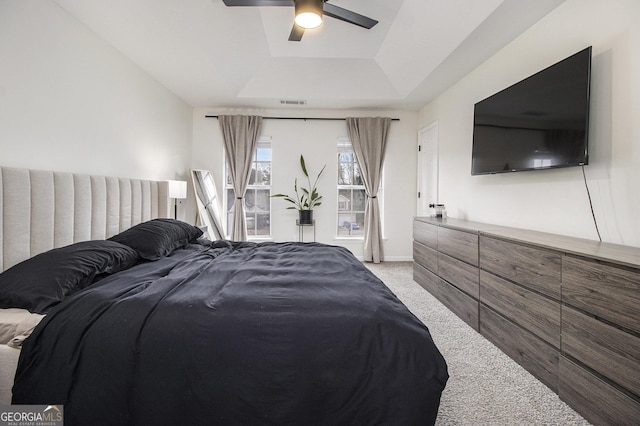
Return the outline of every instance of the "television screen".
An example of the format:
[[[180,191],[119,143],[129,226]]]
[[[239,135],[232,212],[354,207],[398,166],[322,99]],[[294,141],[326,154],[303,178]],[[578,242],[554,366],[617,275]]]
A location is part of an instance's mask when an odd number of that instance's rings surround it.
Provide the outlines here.
[[[476,175],[542,169],[575,166],[588,164],[588,126],[591,56],[591,46],[475,104],[472,157],[472,175]]]

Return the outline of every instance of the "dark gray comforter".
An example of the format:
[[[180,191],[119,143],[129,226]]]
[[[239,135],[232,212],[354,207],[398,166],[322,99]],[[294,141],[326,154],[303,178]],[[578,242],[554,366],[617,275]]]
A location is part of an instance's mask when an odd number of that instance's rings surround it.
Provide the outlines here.
[[[60,303],[47,315],[23,347],[14,388],[13,404],[63,404],[66,425],[134,424],[141,425],[257,425],[371,425],[375,424],[416,425],[433,424],[448,376],[446,363],[434,344],[427,328],[405,307],[387,287],[345,249],[313,243],[243,243],[220,241],[212,243],[192,244],[163,259],[140,264],[101,280]]]

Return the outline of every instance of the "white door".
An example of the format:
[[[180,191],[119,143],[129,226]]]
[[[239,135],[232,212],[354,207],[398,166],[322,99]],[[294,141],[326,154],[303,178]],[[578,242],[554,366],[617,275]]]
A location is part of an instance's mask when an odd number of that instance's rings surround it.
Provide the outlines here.
[[[438,123],[437,121],[430,124],[419,131],[418,144],[418,157],[417,176],[418,180],[417,184],[418,188],[417,201],[417,216],[429,216],[432,212],[428,205],[438,203]]]

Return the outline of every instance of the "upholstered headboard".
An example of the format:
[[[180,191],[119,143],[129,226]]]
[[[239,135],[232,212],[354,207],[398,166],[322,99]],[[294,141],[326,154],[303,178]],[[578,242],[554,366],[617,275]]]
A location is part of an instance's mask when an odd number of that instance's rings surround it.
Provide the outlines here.
[[[169,217],[170,207],[167,189],[167,182],[86,175],[80,174],[0,167],[0,272],[36,254],[58,247],[85,240],[108,238],[138,223],[158,217]]]

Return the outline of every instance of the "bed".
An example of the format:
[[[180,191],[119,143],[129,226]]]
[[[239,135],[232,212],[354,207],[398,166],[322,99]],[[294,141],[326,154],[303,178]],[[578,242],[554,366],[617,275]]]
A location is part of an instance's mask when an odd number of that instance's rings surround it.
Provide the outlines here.
[[[66,424],[433,424],[448,376],[446,363],[433,342],[426,326],[410,313],[394,294],[346,249],[318,243],[254,243],[203,239],[201,229],[173,219],[141,217],[137,224],[130,223],[101,238],[90,238],[40,252],[0,273],[0,296],[5,308],[21,308],[44,316],[23,342],[13,388],[13,404],[63,404]],[[53,277],[55,292],[50,289],[43,276]],[[32,286],[30,291],[21,291],[23,285]]]

